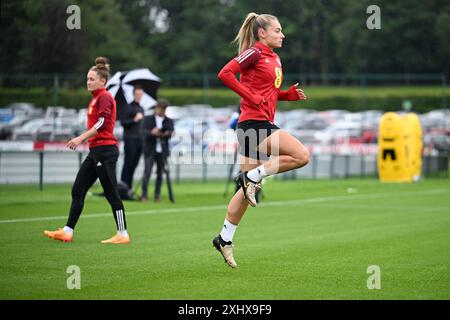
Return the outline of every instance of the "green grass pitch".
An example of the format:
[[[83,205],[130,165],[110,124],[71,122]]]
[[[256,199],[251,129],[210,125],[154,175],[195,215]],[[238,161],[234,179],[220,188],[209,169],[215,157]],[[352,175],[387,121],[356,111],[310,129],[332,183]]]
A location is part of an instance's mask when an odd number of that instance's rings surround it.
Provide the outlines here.
[[[229,197],[222,198],[225,182],[185,182],[174,186],[177,204],[170,204],[164,192],[162,203],[125,202],[128,227],[132,240],[132,245],[103,245],[99,242],[115,233],[114,219],[104,198],[88,195],[83,213],[77,226],[73,243],[62,243],[43,237],[43,230],[64,226],[70,202],[70,185],[47,185],[42,192],[35,186],[0,186],[0,299],[297,299],[450,299],[450,183],[449,179],[427,180],[412,184],[383,184],[375,180],[305,180],[287,181],[268,179],[264,186],[264,198],[259,207],[248,210],[235,235],[234,251],[238,266],[237,270],[227,267],[219,253],[212,247],[211,240],[221,229]],[[72,265],[80,267],[81,289],[67,289],[67,268]],[[368,289],[368,267],[374,265],[380,268],[380,289]],[[91,191],[101,191],[97,184]]]

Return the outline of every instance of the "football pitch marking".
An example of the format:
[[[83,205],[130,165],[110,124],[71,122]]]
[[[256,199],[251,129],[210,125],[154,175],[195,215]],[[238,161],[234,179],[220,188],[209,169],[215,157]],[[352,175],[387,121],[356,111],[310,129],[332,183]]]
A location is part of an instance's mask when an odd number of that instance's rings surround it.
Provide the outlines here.
[[[261,203],[258,207],[294,206],[298,205],[334,201],[359,200],[382,198],[386,197],[409,196],[414,195],[433,194],[448,193],[448,189],[433,189],[429,190],[412,192],[403,192],[395,193],[391,192],[359,195],[354,193],[349,195],[320,197],[294,200],[274,201]],[[181,208],[163,209],[156,209],[137,211],[127,211],[126,216],[173,213],[188,212],[210,211],[215,210],[226,210],[227,206],[225,203],[221,205],[202,206]],[[53,216],[47,217],[25,218],[0,220],[0,224],[42,221],[48,221],[66,219],[67,215],[63,216]],[[111,211],[106,213],[85,214],[82,219],[104,217],[111,217]]]

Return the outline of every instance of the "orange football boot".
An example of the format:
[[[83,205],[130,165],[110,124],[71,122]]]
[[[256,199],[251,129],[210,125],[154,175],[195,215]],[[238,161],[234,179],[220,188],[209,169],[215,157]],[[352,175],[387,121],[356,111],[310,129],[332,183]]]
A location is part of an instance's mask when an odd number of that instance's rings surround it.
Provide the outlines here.
[[[50,231],[46,230],[44,231],[44,235],[54,240],[58,240],[64,242],[72,242],[73,240],[73,232],[72,234],[68,234],[64,232],[62,228],[60,228],[56,231]]]
[[[101,243],[106,244],[129,244],[131,241],[129,236],[124,236],[116,234],[112,238],[105,240],[101,241]]]

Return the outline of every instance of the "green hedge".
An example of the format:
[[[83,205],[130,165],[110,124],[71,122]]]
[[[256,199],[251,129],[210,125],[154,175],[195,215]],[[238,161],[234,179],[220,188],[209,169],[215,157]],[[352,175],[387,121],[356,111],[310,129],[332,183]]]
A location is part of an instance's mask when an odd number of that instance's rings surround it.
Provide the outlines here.
[[[312,87],[304,89],[308,97],[307,101],[279,102],[279,108],[285,110],[299,108],[307,108],[319,110],[336,109],[345,109],[353,111],[372,109],[378,109],[388,111],[401,110],[403,101],[407,99],[411,101],[413,111],[424,112],[434,109],[444,108],[444,103],[450,103],[450,97],[448,88],[438,87],[374,87],[363,89],[359,87]],[[54,91],[43,88],[19,89],[15,88],[0,88],[0,106],[5,106],[14,102],[29,102],[41,107],[56,105],[64,106],[77,109],[87,107],[91,96],[85,89],[61,89],[55,97]],[[220,107],[228,105],[238,105],[239,97],[231,91],[225,88],[204,90],[195,88],[160,88],[158,95],[169,100],[172,105],[201,104],[210,104],[215,107]]]
[[[25,102],[32,103],[39,107],[44,107],[56,105],[79,109],[86,108],[90,100],[91,96],[88,91],[80,89],[75,90],[61,89],[56,96],[56,100],[53,90],[49,90],[44,88],[32,88],[28,89],[8,88],[0,88],[0,106],[3,107],[11,103],[18,102]]]

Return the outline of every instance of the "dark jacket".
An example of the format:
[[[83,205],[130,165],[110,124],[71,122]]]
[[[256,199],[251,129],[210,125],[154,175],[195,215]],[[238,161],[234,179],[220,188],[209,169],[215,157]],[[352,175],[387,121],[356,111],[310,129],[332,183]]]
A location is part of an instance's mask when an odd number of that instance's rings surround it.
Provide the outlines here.
[[[157,137],[151,134],[152,129],[156,127],[156,119],[154,115],[144,117],[142,128],[142,134],[144,138],[144,156],[151,156],[156,150],[157,138],[159,138],[161,142],[162,152],[164,157],[168,157],[170,154],[169,141],[174,131],[174,121],[166,116],[163,121],[161,131],[168,136],[162,137]]]
[[[123,138],[141,138],[141,132],[140,132],[142,120],[138,122],[134,122],[134,118],[138,112],[144,114],[143,108],[137,103],[134,100],[133,102],[125,106],[125,110],[122,117],[120,121],[124,129],[123,134]]]

